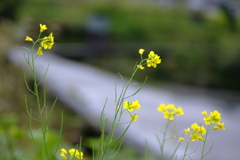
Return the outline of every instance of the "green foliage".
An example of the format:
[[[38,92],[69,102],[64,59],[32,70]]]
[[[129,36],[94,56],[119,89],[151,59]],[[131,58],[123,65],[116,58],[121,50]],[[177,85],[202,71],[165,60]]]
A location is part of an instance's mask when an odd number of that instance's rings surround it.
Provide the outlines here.
[[[52,27],[58,42],[84,42],[86,39],[85,34],[85,23],[90,14],[96,13],[104,15],[109,19],[110,25],[110,39],[112,44],[119,44],[114,52],[125,52],[127,47],[132,52],[137,49],[136,44],[147,49],[151,49],[162,55],[166,60],[164,65],[152,74],[155,78],[159,79],[159,72],[161,72],[161,80],[173,81],[188,84],[192,84],[207,87],[221,87],[231,89],[240,89],[240,85],[238,82],[240,78],[237,73],[239,67],[238,62],[240,48],[238,44],[240,40],[239,22],[236,17],[236,30],[230,30],[229,23],[224,14],[220,10],[214,17],[210,17],[210,13],[192,13],[181,8],[165,9],[163,7],[143,1],[140,3],[130,3],[127,1],[117,1],[111,2],[105,1],[89,2],[61,0],[61,2],[54,0],[50,2],[46,0],[34,0],[36,1],[24,0],[26,1],[19,10],[19,19],[34,18],[34,23],[38,22],[47,23]],[[194,18],[194,14],[198,14],[198,19]],[[126,46],[123,44],[129,44]]]

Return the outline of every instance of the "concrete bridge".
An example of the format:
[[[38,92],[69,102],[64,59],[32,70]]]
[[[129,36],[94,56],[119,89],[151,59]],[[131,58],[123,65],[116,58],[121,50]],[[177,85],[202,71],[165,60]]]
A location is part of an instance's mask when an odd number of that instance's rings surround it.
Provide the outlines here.
[[[158,87],[147,85],[135,96],[128,100],[134,100],[138,99],[142,106],[140,110],[135,113],[139,116],[139,120],[133,123],[123,139],[126,144],[134,146],[138,150],[143,150],[147,139],[149,150],[154,155],[159,155],[159,145],[156,138],[156,135],[162,136],[158,128],[163,128],[166,122],[161,113],[156,110],[160,103],[174,103],[177,107],[181,106],[185,112],[184,116],[176,117],[176,125],[168,134],[181,136],[184,132],[183,130],[189,127],[192,123],[196,122],[203,123],[202,119],[203,117],[201,113],[204,109],[210,112],[217,110],[222,114],[222,120],[225,124],[226,130],[214,131],[209,133],[208,148],[214,140],[214,146],[212,150],[205,160],[238,160],[240,156],[240,108],[239,104],[240,98],[234,100],[237,107],[230,109],[224,96],[203,90],[199,89],[190,89],[182,87],[166,86]],[[113,119],[115,106],[114,101],[114,87],[116,82],[119,93],[122,85],[122,79],[117,75],[106,72],[87,64],[74,62],[60,57],[54,54],[45,52],[43,56],[39,56],[36,61],[36,69],[41,79],[49,63],[50,65],[49,70],[44,82],[51,93],[66,103],[70,108],[86,118],[91,124],[97,128],[99,127],[99,118],[104,102],[108,96],[107,105],[105,111],[105,115],[111,120]],[[14,49],[9,51],[8,58],[13,64],[28,70],[22,53],[25,51],[21,49]],[[192,142],[189,148],[189,152],[198,148],[200,149],[191,156],[194,160],[198,160],[202,142]],[[172,152],[178,141],[171,141],[167,146],[166,154]],[[139,88],[140,84],[129,86],[128,94],[134,93]],[[185,147],[184,141],[177,153],[178,158],[182,155]],[[129,121],[129,115],[124,115],[122,121]],[[121,125],[118,132],[120,132],[127,126]]]

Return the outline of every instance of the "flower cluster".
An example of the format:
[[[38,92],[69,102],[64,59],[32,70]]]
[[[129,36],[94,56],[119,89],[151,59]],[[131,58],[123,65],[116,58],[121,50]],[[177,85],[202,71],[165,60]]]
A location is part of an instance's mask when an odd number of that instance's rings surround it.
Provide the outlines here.
[[[224,123],[222,123],[220,122],[221,118],[221,114],[217,111],[215,110],[214,112],[210,112],[210,114],[209,116],[207,112],[205,109],[202,113],[204,116],[203,120],[204,120],[206,125],[212,125],[210,124],[214,125],[213,129],[215,130],[219,130],[221,129],[225,130],[225,128]]]
[[[191,128],[192,129],[188,128],[184,130],[186,134],[190,133],[190,139],[191,141],[195,141],[197,140],[202,141],[204,140],[203,135],[206,134],[207,131],[206,130],[204,126],[200,126],[196,123],[193,123],[191,126]]]
[[[225,128],[224,123],[222,123],[220,122],[221,118],[221,114],[217,111],[215,110],[214,112],[210,112],[210,115],[208,115],[207,111],[204,110],[202,113],[204,116],[203,120],[204,120],[206,125],[214,125],[213,129],[215,130],[219,130],[221,129],[225,130]],[[191,125],[192,131],[188,128],[184,130],[186,134],[190,133],[190,140],[193,141],[198,140],[202,141],[204,140],[203,135],[204,135],[210,130],[206,130],[204,127],[205,126],[200,126],[196,123],[194,123]]]
[[[136,100],[132,102],[126,101],[124,103],[123,108],[124,108],[129,111],[131,112],[132,111],[135,109],[136,110],[140,110],[138,109],[142,106],[140,105],[138,100]],[[139,116],[138,116],[131,114],[130,115],[131,119],[132,117],[132,121],[137,121],[137,120]]]
[[[79,152],[79,151],[73,148],[71,149],[69,149],[69,155],[68,155],[67,151],[63,148],[62,147],[60,156],[64,159],[68,159],[69,156],[69,159],[69,160],[74,158],[72,157],[74,157],[81,160],[83,159],[83,152]]]
[[[149,67],[153,66],[152,67],[156,68],[157,64],[160,64],[161,62],[160,56],[159,56],[152,51],[151,50],[148,56],[149,58],[147,60],[147,66]]]
[[[142,61],[141,63],[137,65],[137,69],[138,68],[142,70],[144,69],[143,65],[145,64],[149,67],[153,67],[156,68],[157,64],[160,64],[161,62],[160,56],[158,56],[158,55],[153,52],[155,51],[150,51],[149,55],[148,53],[148,58],[147,58],[143,60]],[[142,54],[143,54],[145,50],[143,49],[139,49],[139,53],[141,56],[142,58]],[[142,63],[142,62],[147,62],[143,64]]]
[[[177,115],[184,115],[184,112],[181,107],[175,108],[174,104],[170,104],[166,105],[162,103],[162,105],[161,103],[157,109],[158,111],[163,113],[164,114],[164,118],[171,120],[174,120],[176,114]]]
[[[39,39],[35,42],[34,42],[32,38],[28,36],[26,36],[25,40],[28,41],[32,41],[34,44],[38,42],[40,42],[40,47],[38,49],[37,54],[39,55],[43,55],[42,48],[47,49],[51,49],[54,43],[54,38],[52,33],[51,32],[49,36],[45,36],[44,38],[40,39]],[[40,34],[45,30],[47,29],[46,25],[44,25],[40,24]]]

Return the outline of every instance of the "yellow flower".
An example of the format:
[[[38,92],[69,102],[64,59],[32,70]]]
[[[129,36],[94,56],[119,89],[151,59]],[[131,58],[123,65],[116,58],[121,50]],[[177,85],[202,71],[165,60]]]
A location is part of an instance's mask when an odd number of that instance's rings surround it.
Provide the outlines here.
[[[160,104],[158,108],[156,109],[159,111],[163,113],[164,114],[164,118],[171,120],[174,120],[176,114],[177,115],[183,115],[184,113],[181,107],[175,108],[174,104],[170,104],[166,105],[164,104]]]
[[[205,139],[201,136],[200,135],[197,139],[197,140],[202,141]]]
[[[72,159],[74,157],[81,160],[83,159],[83,152],[79,152],[79,151],[73,148],[71,149],[69,149],[70,159]],[[66,150],[63,148],[61,150],[60,156],[65,159],[67,159],[67,154],[68,154]]]
[[[40,24],[40,32],[42,32],[47,29],[46,25],[44,25]]]
[[[132,121],[137,121],[137,120],[139,116],[134,115],[130,114],[130,115],[132,119]]]
[[[200,131],[200,125],[199,127],[197,123],[193,123],[191,126],[191,128],[192,128],[194,132],[199,131]]]
[[[164,106],[166,105],[162,103],[162,105],[161,103],[157,109],[159,112],[163,112],[164,113],[165,112],[167,108]]]
[[[202,135],[206,134],[206,130],[204,126],[202,126],[201,125],[200,130],[201,135]]]
[[[83,153],[78,151],[78,150],[75,149],[73,148],[69,150],[70,156],[73,157],[77,158],[78,159],[83,159]]]
[[[54,38],[52,34],[52,32],[48,37],[44,37],[41,43],[41,46],[45,49],[51,49],[54,43]]]
[[[181,142],[185,140],[183,137],[180,137],[179,140],[179,142]]]
[[[139,49],[139,54],[144,54],[142,53],[146,50],[142,49]]]
[[[73,157],[77,154],[80,154],[77,152],[79,151],[73,148],[71,149],[69,149],[70,156]]]
[[[204,120],[206,125],[210,125],[211,123],[211,118],[209,117],[204,117],[203,120]]]
[[[192,126],[191,124],[192,132],[190,130],[190,128],[184,130],[186,134],[191,133],[190,136],[190,140],[193,141],[200,140],[198,141],[203,141],[204,139],[202,136],[207,132],[204,126],[200,126],[196,123],[193,123]]]
[[[224,123],[219,123],[218,126],[219,127],[224,130],[225,130],[225,128]]]
[[[26,35],[25,41],[33,41],[33,39],[31,37],[27,36]]]
[[[145,68],[141,65],[137,65],[137,69],[138,68],[142,70]]]
[[[204,139],[199,132],[193,132],[190,136],[190,140],[193,141],[200,140],[198,141],[203,141]]]
[[[214,126],[213,129],[215,130],[219,130],[221,129],[217,126]]]
[[[139,109],[141,106],[138,101],[139,100],[134,100],[136,101],[132,102],[130,107],[134,109],[139,110]]]
[[[146,60],[147,64],[148,67],[154,66],[152,67],[156,68],[157,64],[160,64],[161,62],[160,56],[159,56],[152,51],[151,50],[148,56],[148,59]]]
[[[63,147],[61,150],[62,153],[67,154],[67,152]]]
[[[205,109],[202,113],[204,116],[205,117],[209,116],[208,115],[206,110]]]
[[[175,111],[176,108],[175,108],[174,104],[169,104],[165,107],[169,110]]]
[[[129,101],[125,101],[124,106],[122,106],[126,109],[128,109],[128,111],[133,111],[133,109],[139,110],[139,109],[141,106],[138,101],[138,100],[133,101],[135,102],[130,103]]]
[[[191,125],[191,129],[192,128],[194,132],[200,132],[202,134],[206,134],[206,130],[204,126],[200,126],[196,123],[195,123]]]
[[[164,116],[164,118],[171,120],[174,120],[174,116],[175,112],[173,112],[165,111]]]
[[[65,159],[67,159],[66,155],[62,152],[61,152],[60,156]]]
[[[177,107],[179,108],[175,109],[176,115],[184,115],[184,112],[181,107]]]
[[[37,54],[39,55],[43,55],[42,48],[43,47],[39,47],[38,50]]]
[[[133,110],[130,106],[130,102],[129,101],[125,101],[123,107],[126,109],[128,109],[128,111],[133,111]]]
[[[216,111],[210,113],[211,121],[213,123],[218,124],[221,119],[221,115],[218,111],[214,110]]]
[[[67,151],[63,148],[62,147],[60,156],[64,158],[65,159],[67,159],[66,155],[67,153]]]
[[[214,130],[218,130],[222,129],[225,130],[225,128],[224,123],[222,123],[220,122],[221,118],[221,114],[217,111],[215,110],[214,112],[210,112],[210,113],[209,117],[207,113],[205,110],[201,113],[204,115],[203,121],[204,120],[206,125],[214,124],[215,126],[213,128]]]
[[[184,130],[186,134],[190,133],[190,128],[186,128],[188,129],[184,129]]]

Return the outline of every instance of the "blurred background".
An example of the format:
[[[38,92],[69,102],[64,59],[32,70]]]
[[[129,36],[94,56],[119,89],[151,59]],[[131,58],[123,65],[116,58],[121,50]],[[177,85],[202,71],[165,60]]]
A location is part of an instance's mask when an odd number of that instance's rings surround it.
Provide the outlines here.
[[[162,62],[161,66],[155,69],[146,69],[136,76],[136,80],[143,81],[142,77],[150,76],[150,84],[162,85],[174,90],[185,88],[198,88],[215,92],[217,96],[224,96],[230,99],[231,107],[236,107],[240,99],[238,98],[240,87],[240,44],[240,23],[239,18],[240,0],[124,0],[118,1],[100,0],[1,0],[0,5],[0,94],[0,150],[8,148],[10,152],[0,156],[1,159],[26,159],[26,151],[35,150],[34,145],[26,135],[28,131],[29,123],[24,104],[24,97],[28,92],[24,85],[23,70],[16,67],[6,59],[6,55],[10,48],[25,45],[25,36],[37,37],[39,30],[39,24],[46,24],[55,37],[55,45],[51,51],[55,54],[81,63],[83,62],[113,73],[119,72],[126,77],[130,76],[132,66],[139,60],[138,49],[143,47],[148,53],[151,49],[161,56]],[[91,147],[97,138],[99,134],[86,120],[72,111],[60,100],[55,114],[51,125],[57,131],[52,133],[53,142],[59,126],[60,112],[64,111],[67,122],[64,122],[65,130],[63,135],[65,147],[79,143],[79,135],[83,135],[83,144],[86,150],[86,157],[91,156]],[[134,150],[126,147],[122,152],[134,156],[138,155]],[[54,102],[54,96],[50,96],[48,103]],[[30,103],[33,97],[28,95]],[[34,154],[30,153],[29,157],[34,157]],[[31,77],[27,80],[31,83]]]

